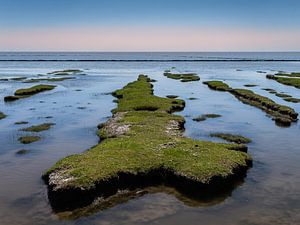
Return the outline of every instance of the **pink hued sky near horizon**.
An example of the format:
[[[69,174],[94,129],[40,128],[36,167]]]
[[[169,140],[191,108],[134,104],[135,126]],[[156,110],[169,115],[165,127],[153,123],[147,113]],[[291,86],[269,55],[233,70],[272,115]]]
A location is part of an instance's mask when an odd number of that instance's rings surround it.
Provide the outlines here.
[[[300,50],[300,30],[266,29],[229,28],[214,28],[188,27],[184,28],[168,27],[140,27],[136,26],[126,27],[118,27],[114,26],[101,28],[97,27],[36,28],[12,30],[2,30],[0,34],[0,51],[104,51],[295,51]]]

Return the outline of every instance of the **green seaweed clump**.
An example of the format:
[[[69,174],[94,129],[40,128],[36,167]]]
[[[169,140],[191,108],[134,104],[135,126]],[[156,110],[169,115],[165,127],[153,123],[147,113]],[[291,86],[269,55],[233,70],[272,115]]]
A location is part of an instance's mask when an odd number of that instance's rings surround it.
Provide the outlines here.
[[[30,150],[22,149],[20,151],[19,149],[16,153],[16,155],[24,155],[28,153],[29,151]]]
[[[164,76],[169,77],[167,78],[179,80],[182,82],[199,81],[200,79],[200,78],[197,74],[193,73],[179,74],[172,73],[169,71],[165,71],[164,74]]]
[[[230,87],[225,83],[221,81],[206,81],[202,83],[208,85],[208,87],[214,90],[223,91],[229,91],[230,89]]]
[[[4,101],[14,101],[23,98],[29,97],[38,93],[46,91],[52,90],[57,86],[51,85],[36,85],[29,88],[19,89],[15,91],[14,96],[8,96],[4,97]]]
[[[118,98],[118,107],[112,111],[114,116],[105,123],[100,125],[98,134],[101,139],[100,143],[84,153],[69,156],[59,161],[42,176],[48,185],[50,198],[55,205],[75,204],[75,203],[88,204],[92,202],[94,195],[105,197],[115,195],[119,190],[134,189],[141,186],[154,184],[158,185],[165,184],[174,179],[169,185],[179,185],[185,188],[194,187],[194,191],[201,193],[200,187],[213,187],[219,191],[234,178],[236,179],[246,172],[246,170],[251,164],[252,159],[247,153],[231,150],[240,148],[237,144],[216,143],[207,141],[194,140],[183,136],[184,120],[182,116],[171,114],[176,109],[183,109],[185,101],[160,97],[153,95],[153,89],[148,76],[140,75],[137,80],[128,84],[123,88],[114,92],[113,95]],[[86,202],[82,202],[83,198]]]
[[[295,87],[300,89],[300,78],[295,78],[298,77],[298,73],[294,73],[294,75],[293,77],[293,72],[291,75],[290,73],[288,77],[285,76],[287,76],[286,73],[284,77],[280,75],[266,75],[267,80],[268,79],[271,79],[276,81],[282,84]]]
[[[5,118],[6,116],[4,113],[0,112],[0,120]]]
[[[246,144],[251,142],[251,139],[243,137],[244,136],[231,134],[225,133],[214,133],[210,134],[211,137],[215,137],[223,139],[227,141],[232,142],[239,144]]]
[[[53,123],[42,123],[44,124],[35,125],[25,128],[21,129],[21,131],[34,132],[39,132],[43,131],[48,130],[52,127],[50,126],[56,125]]]
[[[291,124],[291,122],[295,122],[297,121],[298,113],[297,113],[291,108],[287,106],[278,104],[272,100],[266,97],[257,94],[250,90],[244,89],[234,89],[230,87],[226,84],[221,81],[215,82],[217,81],[210,81],[205,83],[210,87],[213,84],[217,83],[218,85],[216,86],[226,87],[227,91],[232,94],[239,100],[244,103],[259,108],[264,111],[271,116],[276,121],[276,125],[280,123],[280,121],[285,124]],[[212,89],[219,90],[215,88],[214,88]],[[224,91],[224,89],[221,90]]]
[[[42,138],[38,136],[23,136],[18,139],[22,144],[29,144],[40,140]]]
[[[199,122],[204,121],[209,118],[217,118],[222,116],[218,114],[205,114],[200,116],[199,116],[195,118],[193,118],[193,121]]]

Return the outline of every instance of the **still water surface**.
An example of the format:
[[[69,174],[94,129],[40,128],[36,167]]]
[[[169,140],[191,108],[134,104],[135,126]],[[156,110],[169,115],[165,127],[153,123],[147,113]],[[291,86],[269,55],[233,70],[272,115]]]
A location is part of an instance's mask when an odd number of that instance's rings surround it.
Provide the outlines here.
[[[0,122],[0,224],[164,224],[300,224],[300,124],[295,122],[290,128],[278,127],[264,112],[251,106],[243,104],[229,94],[210,90],[201,82],[214,79],[224,80],[233,87],[242,87],[246,84],[256,84],[260,86],[249,88],[282,104],[291,106],[300,114],[300,104],[289,103],[261,89],[272,88],[300,99],[300,90],[292,87],[285,86],[265,78],[265,74],[255,72],[260,70],[270,73],[281,70],[289,72],[300,71],[300,62],[223,62],[62,62],[0,62],[0,78],[25,76],[30,77],[61,69],[82,69],[86,75],[78,75],[77,79],[58,82],[55,90],[10,103],[0,102],[0,110],[9,116]],[[41,178],[41,174],[58,160],[68,155],[82,152],[98,143],[97,130],[96,126],[111,116],[110,110],[114,108],[113,97],[106,94],[134,80],[140,72],[146,74],[159,82],[154,83],[155,94],[161,96],[172,94],[177,95],[186,101],[186,108],[180,114],[186,118],[185,135],[197,139],[219,141],[223,140],[208,137],[211,132],[227,132],[241,134],[254,140],[249,146],[249,152],[254,159],[253,167],[249,170],[247,176],[239,186],[225,197],[208,202],[190,202],[171,190],[157,188],[142,196],[128,200],[105,210],[94,210],[75,219],[53,213],[47,198],[47,189]],[[41,133],[42,140],[25,146],[19,143],[17,139],[25,133],[18,129],[43,122],[53,122],[57,124],[49,130]],[[174,66],[178,72],[197,72],[201,78],[200,82],[181,83],[163,76],[163,71]],[[16,89],[31,86],[20,81],[0,81],[0,99],[7,95],[11,95]],[[199,124],[191,119],[205,113],[213,113],[222,114],[221,118],[209,119]],[[23,155],[16,155],[16,151],[26,148],[30,153]],[[18,121],[28,121],[30,125],[14,125]],[[6,58],[3,52],[0,58]],[[198,98],[190,101],[190,97]],[[299,54],[293,57],[300,58]]]

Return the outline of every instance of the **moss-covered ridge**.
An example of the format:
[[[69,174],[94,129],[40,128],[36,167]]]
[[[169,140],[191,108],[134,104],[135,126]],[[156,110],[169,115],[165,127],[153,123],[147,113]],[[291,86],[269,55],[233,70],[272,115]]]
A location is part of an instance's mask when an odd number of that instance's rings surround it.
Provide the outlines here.
[[[267,79],[271,79],[276,81],[282,84],[290,86],[293,86],[300,89],[300,73],[293,73],[289,74],[285,74],[267,75],[266,76]]]
[[[203,84],[207,84],[211,89],[224,91],[228,91],[241,101],[241,102],[254,106],[263,110],[275,120],[277,124],[284,125],[290,125],[292,121],[293,122],[297,122],[298,113],[295,112],[294,109],[290,108],[290,107],[278,104],[272,100],[266,97],[257,94],[250,90],[244,89],[234,89],[225,83],[221,81],[208,81]]]
[[[49,200],[54,208],[60,210],[69,209],[76,206],[85,205],[92,202],[95,196],[100,196],[104,197],[114,195],[120,189],[131,189],[156,184],[170,185],[180,189],[188,189],[203,195],[206,191],[221,191],[235,179],[243,177],[251,162],[251,157],[246,153],[232,149],[239,149],[239,145],[218,143],[194,140],[182,136],[184,121],[183,117],[171,114],[172,111],[183,108],[184,104],[182,100],[163,98],[153,95],[153,89],[148,77],[140,75],[137,81],[130,83],[112,94],[118,98],[118,107],[113,110],[113,117],[99,127],[99,135],[102,139],[101,143],[81,154],[73,155],[62,159],[46,172],[43,177],[49,186]]]
[[[6,116],[4,113],[0,112],[0,120],[5,118]]]
[[[33,95],[37,94],[41,92],[53,90],[56,86],[52,85],[36,85],[28,88],[20,89],[19,89],[15,91],[14,96],[8,96],[4,97],[4,101],[14,101],[23,98],[29,97]]]
[[[180,80],[182,82],[199,81],[200,79],[200,78],[197,74],[193,73],[171,73],[170,70],[166,70],[164,73],[164,77],[165,76],[171,79]]]

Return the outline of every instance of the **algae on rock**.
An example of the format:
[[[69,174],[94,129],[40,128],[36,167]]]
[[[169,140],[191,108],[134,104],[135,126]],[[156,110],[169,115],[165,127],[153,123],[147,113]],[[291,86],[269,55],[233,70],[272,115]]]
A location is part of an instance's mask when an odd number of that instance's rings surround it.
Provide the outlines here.
[[[181,189],[192,188],[195,192],[204,193],[200,190],[213,191],[220,191],[232,181],[243,177],[252,160],[247,153],[239,151],[240,145],[235,144],[215,143],[207,141],[194,140],[183,136],[184,118],[171,113],[184,108],[184,100],[164,98],[153,95],[153,89],[148,76],[140,75],[137,81],[131,82],[121,89],[114,92],[113,95],[118,98],[118,107],[112,111],[114,116],[105,123],[100,125],[98,134],[101,138],[101,142],[84,153],[69,156],[59,161],[42,176],[48,185],[48,195],[51,205],[61,209],[68,209],[68,205],[85,205],[91,203],[95,196],[107,197],[116,194],[120,190],[153,184],[162,184],[174,186]]]

